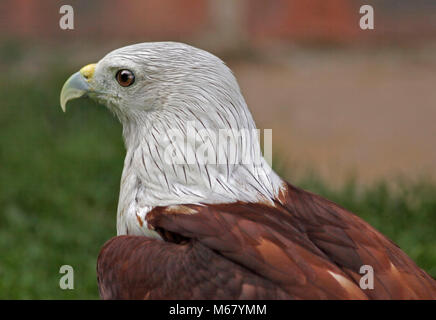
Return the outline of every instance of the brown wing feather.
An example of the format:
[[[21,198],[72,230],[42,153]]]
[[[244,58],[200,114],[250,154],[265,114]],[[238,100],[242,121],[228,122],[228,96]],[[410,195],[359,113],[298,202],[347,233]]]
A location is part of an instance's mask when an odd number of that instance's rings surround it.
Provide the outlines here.
[[[106,243],[101,251],[98,259],[97,270],[100,296],[104,299],[290,299],[289,295],[268,280],[264,279],[214,252],[199,242],[194,240],[181,245],[139,236],[121,236],[113,238]]]
[[[156,208],[147,215],[148,224],[166,235],[165,240],[184,239],[180,244],[130,236],[113,238],[103,248],[98,261],[98,270],[100,291],[103,298],[180,298],[271,299],[284,298],[307,299],[408,299],[413,298],[436,299],[436,285],[434,280],[423,271],[394,244],[362,220],[333,203],[320,197],[288,185],[288,189],[280,195],[275,205],[239,203],[212,205],[190,205]],[[359,286],[360,276],[359,271],[362,265],[371,265],[374,270],[374,290],[362,290]]]
[[[371,265],[374,270],[374,290],[364,290],[370,299],[436,299],[436,281],[416,265],[399,247],[361,219],[337,205],[318,196],[288,185],[287,195],[283,199],[283,204],[292,213],[297,212],[308,215],[310,221],[321,221],[321,224],[311,223],[304,223],[303,219],[300,227],[305,229],[310,240],[319,248],[354,281],[358,284],[362,275],[358,273],[362,265]]]
[[[323,252],[316,247],[307,237],[291,225],[285,223],[289,213],[272,207],[256,204],[234,203],[235,204],[207,206],[188,205],[199,213],[194,214],[178,214],[166,212],[166,208],[157,208],[149,214],[149,224],[156,226],[198,241],[210,249],[220,253],[223,257],[239,265],[262,278],[270,280],[276,286],[289,294],[290,298],[301,299],[366,299],[367,297],[334,263],[330,262]],[[343,283],[337,281],[332,273],[341,278]]]

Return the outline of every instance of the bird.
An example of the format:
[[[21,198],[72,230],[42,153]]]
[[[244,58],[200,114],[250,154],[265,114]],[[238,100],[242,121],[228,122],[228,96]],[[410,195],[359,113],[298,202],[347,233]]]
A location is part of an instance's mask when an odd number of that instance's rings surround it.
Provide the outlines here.
[[[220,58],[204,50],[179,42],[145,42],[119,48],[109,53],[96,63],[87,65],[67,79],[61,91],[60,104],[65,113],[67,101],[85,96],[107,107],[121,122],[126,154],[121,178],[116,227],[118,234],[104,244],[97,259],[97,279],[100,298],[105,299],[345,299],[436,299],[436,281],[418,266],[394,243],[356,215],[337,204],[293,185],[280,177],[262,155],[257,128],[233,73]]]

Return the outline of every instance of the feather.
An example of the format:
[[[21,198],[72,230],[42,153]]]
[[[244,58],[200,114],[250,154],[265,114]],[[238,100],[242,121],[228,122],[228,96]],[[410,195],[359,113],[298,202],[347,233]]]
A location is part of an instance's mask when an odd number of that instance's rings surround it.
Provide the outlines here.
[[[122,236],[113,238],[102,249],[98,262],[99,288],[103,298],[221,299],[388,299],[436,299],[436,281],[422,270],[394,244],[358,217],[342,208],[320,197],[288,185],[287,189],[278,200],[282,206],[270,206],[259,203],[235,203],[211,205],[187,204],[178,208],[156,207],[147,216],[148,224],[169,234],[163,241],[134,236]],[[360,289],[359,282],[362,275],[358,273],[364,264],[374,267],[374,289]],[[175,236],[183,238],[184,242],[174,241]],[[190,208],[194,213],[186,214],[186,208]],[[128,297],[123,296],[128,291]]]
[[[61,91],[61,102],[63,109],[67,101],[80,96],[88,96],[104,104],[116,114],[123,126],[123,136],[127,151],[122,175],[117,214],[117,236],[105,244],[99,255],[97,266],[100,295],[106,299],[392,299],[436,299],[436,282],[393,243],[358,217],[328,200],[294,187],[281,179],[262,156],[256,126],[231,70],[217,56],[182,43],[163,42],[137,44],[114,50],[92,66],[92,74],[86,68],[72,76]],[[136,78],[132,86],[118,86],[113,73],[126,69]],[[361,288],[361,268],[368,266],[374,271],[374,289]]]

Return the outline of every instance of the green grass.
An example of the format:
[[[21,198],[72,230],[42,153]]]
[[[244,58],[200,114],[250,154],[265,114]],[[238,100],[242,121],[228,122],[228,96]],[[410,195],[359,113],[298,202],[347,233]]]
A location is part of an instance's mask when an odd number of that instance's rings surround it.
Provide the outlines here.
[[[122,144],[120,125],[106,110],[88,101],[73,102],[66,115],[61,112],[58,101],[59,91],[66,74],[57,77],[40,79],[28,82],[0,79],[0,95],[2,99],[0,109],[0,298],[61,298],[97,298],[95,262],[100,248],[106,240],[115,235],[116,204],[123,161],[124,148]],[[75,290],[60,290],[58,284],[60,276],[59,269],[62,264],[72,265],[75,271]]]
[[[0,76],[0,299],[53,299],[98,298],[95,269],[98,252],[105,241],[115,235],[116,208],[124,153],[121,137],[121,127],[107,110],[89,101],[75,101],[69,105],[67,114],[62,113],[59,106],[59,93],[63,82],[72,71],[47,70],[47,75],[32,79],[18,76],[10,77],[10,71]],[[397,243],[424,269],[436,277],[436,186],[424,183],[397,184],[395,191],[384,182],[362,189],[352,181],[339,189],[333,189],[318,179],[309,176],[296,184],[327,197],[358,214]],[[65,264],[73,266],[75,273],[75,290],[60,290],[58,283],[60,278],[59,267]]]

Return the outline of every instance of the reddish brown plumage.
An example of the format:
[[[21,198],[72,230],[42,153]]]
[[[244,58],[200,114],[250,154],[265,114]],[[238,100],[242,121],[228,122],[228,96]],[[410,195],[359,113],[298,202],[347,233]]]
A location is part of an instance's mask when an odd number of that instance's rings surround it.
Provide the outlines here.
[[[156,240],[138,236],[119,236],[108,241],[100,252],[97,269],[100,294],[103,299],[309,299],[436,299],[436,281],[422,270],[393,243],[361,219],[330,201],[288,185],[288,190],[280,195],[274,206],[252,203],[237,203],[214,205],[184,205],[179,211],[162,207],[156,208],[147,215],[148,224],[158,230],[166,241]],[[359,288],[359,271],[362,265],[371,265],[374,270],[374,290]]]

